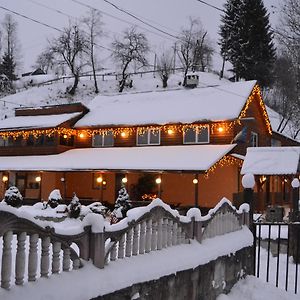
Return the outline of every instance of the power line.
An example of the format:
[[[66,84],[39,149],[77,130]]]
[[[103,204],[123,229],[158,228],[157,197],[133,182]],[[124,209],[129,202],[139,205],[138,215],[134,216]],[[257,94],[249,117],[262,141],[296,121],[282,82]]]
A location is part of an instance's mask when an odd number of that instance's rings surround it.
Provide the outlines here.
[[[226,11],[218,7],[213,5],[201,0],[196,0],[199,2],[210,7],[222,12],[224,12]]]
[[[6,11],[8,11],[16,15],[24,18],[31,21],[47,27],[51,29],[53,29],[59,32],[64,33],[64,30],[60,29],[50,25],[27,16],[23,14],[21,14],[13,10],[6,8],[2,6],[0,6],[0,9],[2,9]],[[102,48],[111,52],[112,52],[112,50],[104,46],[97,44],[94,45],[101,48]]]
[[[135,19],[152,28],[160,32],[173,38],[178,39],[178,37],[163,30],[143,20],[132,13],[122,8],[121,8],[113,3],[107,0],[102,0],[105,2],[109,4],[115,8],[116,9],[130,16]]]
[[[0,9],[2,9],[9,12],[24,18],[31,21],[39,24],[49,28],[53,29],[57,31],[61,32],[63,31],[53,26],[49,25],[45,23],[34,19],[23,14],[17,12],[13,10],[6,8],[2,6],[0,6]]]
[[[168,37],[162,35],[143,27],[133,23],[125,20],[123,19],[110,14],[93,6],[91,6],[80,1],[76,0],[69,0],[80,5],[86,7],[90,9],[96,10],[100,12],[104,15],[106,15],[117,20],[134,26],[135,25],[140,28],[155,35],[159,36],[165,39],[166,38],[173,41],[174,40],[172,37],[172,39]]]

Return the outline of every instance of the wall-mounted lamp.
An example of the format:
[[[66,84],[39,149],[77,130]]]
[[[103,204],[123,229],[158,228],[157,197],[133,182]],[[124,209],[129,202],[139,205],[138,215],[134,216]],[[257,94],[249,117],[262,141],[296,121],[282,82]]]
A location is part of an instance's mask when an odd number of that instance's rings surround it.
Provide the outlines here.
[[[8,180],[9,179],[7,175],[3,175],[2,180],[5,184]]]
[[[35,179],[36,182],[41,182],[41,176],[37,176]]]

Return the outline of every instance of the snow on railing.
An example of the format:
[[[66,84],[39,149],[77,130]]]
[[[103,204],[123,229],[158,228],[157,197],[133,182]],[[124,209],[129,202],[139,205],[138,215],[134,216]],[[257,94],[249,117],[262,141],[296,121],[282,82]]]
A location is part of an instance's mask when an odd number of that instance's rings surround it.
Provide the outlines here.
[[[28,274],[28,281],[35,281],[39,276],[47,277],[51,274],[78,268],[82,265],[80,259],[92,259],[94,265],[99,268],[104,268],[105,264],[126,257],[141,255],[177,245],[190,243],[191,239],[195,239],[200,243],[205,239],[240,230],[242,226],[249,224],[249,205],[243,204],[237,211],[225,197],[215,208],[209,211],[208,215],[202,217],[199,208],[192,208],[183,216],[159,199],[155,199],[146,207],[133,208],[127,212],[127,217],[116,224],[105,223],[101,215],[93,213],[87,214],[82,220],[57,222],[41,221],[36,219],[17,208],[13,208],[7,205],[0,203],[0,238],[3,237],[1,272],[1,287],[7,289],[11,287],[12,267],[15,264],[15,285],[23,285],[25,274]],[[71,246],[73,242],[79,247],[79,256]],[[13,235],[17,241],[13,250],[12,248]],[[28,267],[25,271],[25,261],[28,261]],[[61,252],[63,258],[61,262]]]

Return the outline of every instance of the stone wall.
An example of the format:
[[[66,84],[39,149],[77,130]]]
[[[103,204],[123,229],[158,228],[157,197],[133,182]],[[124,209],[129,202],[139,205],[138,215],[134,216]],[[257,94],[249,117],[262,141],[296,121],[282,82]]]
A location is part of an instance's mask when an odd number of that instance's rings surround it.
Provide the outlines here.
[[[233,254],[221,257],[204,265],[200,265],[195,269],[184,270],[161,278],[156,280],[135,284],[129,287],[106,295],[94,298],[91,300],[129,300],[133,299],[150,300],[192,300],[196,299],[205,300],[214,300],[220,293],[228,293],[232,287],[239,279],[247,274],[252,274],[253,266],[253,247],[248,247],[240,250]]]

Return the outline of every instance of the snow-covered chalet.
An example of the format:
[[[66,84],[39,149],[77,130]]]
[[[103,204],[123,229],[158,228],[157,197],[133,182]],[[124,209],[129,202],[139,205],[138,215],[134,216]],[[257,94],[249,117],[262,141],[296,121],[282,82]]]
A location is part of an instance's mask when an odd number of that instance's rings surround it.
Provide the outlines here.
[[[8,185],[16,185],[28,202],[46,200],[50,192],[56,188],[61,190],[63,198],[70,199],[75,192],[82,202],[100,201],[106,203],[114,203],[120,186],[125,185],[133,201],[149,201],[154,197],[159,196],[166,202],[175,206],[199,206],[205,208],[211,208],[224,196],[231,200],[237,199],[242,190],[240,172],[243,160],[247,147],[271,146],[272,129],[259,88],[255,81],[247,81],[200,88],[96,96],[87,107],[79,103],[35,108],[17,109],[14,117],[0,121],[0,169],[2,176],[0,193],[3,194]]]

